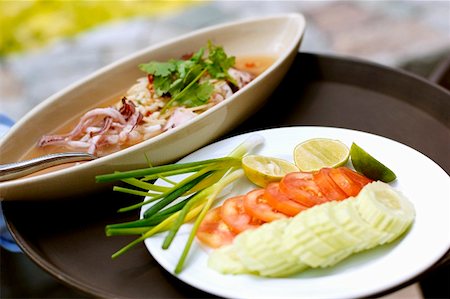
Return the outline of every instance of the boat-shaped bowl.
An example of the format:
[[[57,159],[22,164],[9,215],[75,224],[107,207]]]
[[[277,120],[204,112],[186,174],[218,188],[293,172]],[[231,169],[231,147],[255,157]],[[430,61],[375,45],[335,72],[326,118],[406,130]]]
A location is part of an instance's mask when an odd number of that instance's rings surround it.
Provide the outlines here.
[[[143,142],[95,160],[51,172],[4,182],[0,182],[0,200],[27,200],[63,198],[77,196],[98,190],[108,185],[94,182],[96,175],[144,167],[148,165],[147,156],[154,166],[174,161],[211,142],[235,127],[261,107],[285,75],[298,51],[305,28],[305,20],[301,14],[285,14],[238,21],[206,28],[178,37],[143,50],[103,68],[95,73],[48,98],[23,117],[0,141],[0,164],[10,163],[20,161],[42,136],[66,125],[70,120],[113,96],[125,92],[142,74],[137,65],[153,60],[163,61],[196,51],[210,40],[214,43],[223,46],[227,53],[234,56],[271,56],[275,61],[261,74],[246,86],[222,102],[186,123]]]

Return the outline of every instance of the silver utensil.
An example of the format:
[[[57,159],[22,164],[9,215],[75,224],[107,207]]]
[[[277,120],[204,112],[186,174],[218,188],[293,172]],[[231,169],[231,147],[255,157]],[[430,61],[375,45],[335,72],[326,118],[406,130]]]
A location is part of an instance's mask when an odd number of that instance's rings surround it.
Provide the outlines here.
[[[72,162],[76,162],[93,160],[97,158],[96,156],[87,153],[81,152],[70,152],[66,153],[61,153],[51,154],[35,158],[29,160],[6,164],[0,165],[0,181],[5,181],[14,179],[19,178],[38,171],[54,166]]]

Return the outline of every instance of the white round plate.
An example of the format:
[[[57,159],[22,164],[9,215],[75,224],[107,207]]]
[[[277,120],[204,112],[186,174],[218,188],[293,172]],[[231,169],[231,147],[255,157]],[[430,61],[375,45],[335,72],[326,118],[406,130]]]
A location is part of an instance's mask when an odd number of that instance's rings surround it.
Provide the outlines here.
[[[370,296],[393,288],[409,281],[425,271],[443,256],[450,247],[450,177],[434,162],[419,152],[398,142],[368,133],[345,129],[321,127],[290,127],[259,131],[237,136],[212,144],[197,151],[180,161],[196,161],[216,157],[224,156],[252,134],[259,134],[265,138],[265,143],[257,149],[258,154],[282,158],[292,161],[292,153],[295,145],[307,139],[321,137],[337,139],[350,146],[353,141],[359,145],[394,171],[398,179],[390,185],[399,190],[411,200],[416,210],[416,218],[411,228],[405,235],[395,242],[352,256],[333,267],[324,269],[310,269],[289,278],[266,278],[249,275],[223,275],[207,267],[208,250],[194,241],[183,271],[177,277],[181,280],[208,293],[224,297],[239,298],[349,298]],[[191,224],[184,224],[168,251],[161,248],[165,233],[145,240],[148,250],[161,266],[172,274],[190,231]],[[230,195],[245,193],[254,187],[244,179],[235,184]]]

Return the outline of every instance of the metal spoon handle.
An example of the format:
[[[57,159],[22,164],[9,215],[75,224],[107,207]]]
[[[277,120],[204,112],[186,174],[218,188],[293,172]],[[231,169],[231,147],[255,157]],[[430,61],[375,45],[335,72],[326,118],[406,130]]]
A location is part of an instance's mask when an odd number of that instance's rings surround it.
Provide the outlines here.
[[[82,152],[70,152],[68,153],[61,153],[51,154],[39,157],[24,161],[0,165],[0,181],[4,181],[14,179],[54,166],[66,163],[92,160],[98,158],[90,154]]]

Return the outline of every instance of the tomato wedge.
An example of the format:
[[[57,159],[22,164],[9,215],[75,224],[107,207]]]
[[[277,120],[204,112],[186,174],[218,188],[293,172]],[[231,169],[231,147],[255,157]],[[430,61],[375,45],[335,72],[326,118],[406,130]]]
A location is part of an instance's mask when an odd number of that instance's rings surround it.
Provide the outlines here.
[[[209,210],[200,225],[196,234],[197,238],[203,243],[208,246],[213,248],[217,248],[231,243],[236,235],[225,223],[221,218],[220,213],[220,207]]]
[[[269,205],[274,209],[279,211],[289,216],[294,216],[304,210],[308,208],[295,201],[292,200],[285,194],[281,192],[278,181],[268,185],[265,190],[264,197]]]
[[[296,201],[304,206],[310,207],[327,201],[326,197],[325,197],[320,189],[313,179],[313,174],[308,172],[292,172],[283,177],[283,178],[280,182],[280,190],[285,194],[291,199]]]
[[[273,208],[268,204],[267,200],[264,195],[266,191],[263,189],[258,189],[251,191],[245,196],[244,203],[244,207],[246,212],[253,217],[258,219],[264,222],[270,222],[281,219],[288,218],[285,214],[281,213]]]
[[[334,182],[330,175],[331,168],[323,168],[313,174],[313,179],[318,186],[324,196],[329,200],[342,200],[348,197],[346,193]]]
[[[334,169],[330,169],[330,170],[329,174],[332,179],[345,193],[348,197],[352,196],[356,196],[360,191],[363,187],[358,183],[357,183],[350,178],[345,171],[342,170],[342,168],[336,168]]]
[[[223,220],[230,228],[233,232],[238,233],[249,229],[253,229],[259,227],[263,222],[253,217],[245,211],[244,205],[244,201],[245,195],[241,195],[239,196],[233,197],[226,200],[221,207],[220,212],[221,217]]]

